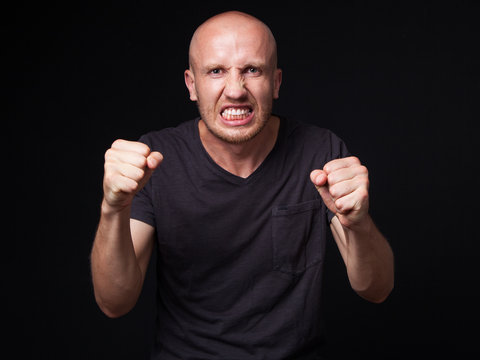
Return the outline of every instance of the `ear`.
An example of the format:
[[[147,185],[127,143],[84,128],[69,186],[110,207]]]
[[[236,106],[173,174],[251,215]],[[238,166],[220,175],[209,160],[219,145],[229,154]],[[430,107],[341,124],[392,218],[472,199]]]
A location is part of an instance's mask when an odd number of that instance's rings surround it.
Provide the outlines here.
[[[190,95],[190,100],[194,101],[198,100],[196,92],[194,75],[192,71],[190,69],[186,69],[184,73],[184,79]]]
[[[282,80],[282,70],[280,69],[275,69],[274,80],[274,92],[273,97],[274,99],[278,99],[279,97],[279,93],[280,87]]]

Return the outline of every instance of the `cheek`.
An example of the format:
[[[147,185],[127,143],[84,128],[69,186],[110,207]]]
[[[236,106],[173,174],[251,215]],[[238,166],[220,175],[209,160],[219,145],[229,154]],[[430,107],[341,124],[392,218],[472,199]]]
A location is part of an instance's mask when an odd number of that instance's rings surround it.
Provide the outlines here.
[[[274,90],[272,85],[268,82],[264,82],[260,84],[255,84],[258,86],[252,87],[252,88],[251,92],[259,106],[270,108],[272,104],[274,97]]]
[[[209,108],[213,109],[221,96],[222,92],[222,85],[218,82],[211,81],[207,82],[203,82],[197,86],[197,92],[198,102],[202,107]]]

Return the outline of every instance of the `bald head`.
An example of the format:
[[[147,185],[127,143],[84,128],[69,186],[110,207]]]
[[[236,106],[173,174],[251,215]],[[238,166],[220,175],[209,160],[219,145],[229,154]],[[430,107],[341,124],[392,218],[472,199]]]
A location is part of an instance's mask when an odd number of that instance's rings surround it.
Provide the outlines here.
[[[209,19],[196,29],[190,44],[189,55],[190,68],[184,71],[185,83],[189,91],[190,99],[197,102],[202,122],[209,131],[202,134],[211,134],[216,141],[239,144],[253,140],[270,121],[273,100],[278,98],[281,81],[281,70],[277,68],[275,40],[270,30],[264,23],[252,16],[239,12],[228,12],[220,14]]]
[[[274,69],[277,65],[277,50],[275,38],[267,25],[258,19],[246,13],[235,11],[229,11],[212,17],[207,20],[197,28],[192,37],[189,49],[189,60],[190,68],[193,69],[199,54],[207,43],[214,41],[219,37],[229,35],[233,41],[248,37],[253,37],[258,40],[258,44],[266,48]]]

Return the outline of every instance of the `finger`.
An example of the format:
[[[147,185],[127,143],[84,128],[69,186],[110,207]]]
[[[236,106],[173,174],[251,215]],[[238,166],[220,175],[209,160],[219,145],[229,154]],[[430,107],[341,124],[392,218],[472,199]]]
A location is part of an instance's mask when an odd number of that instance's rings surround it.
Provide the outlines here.
[[[113,149],[127,151],[131,152],[135,152],[142,155],[146,157],[150,154],[151,150],[150,149],[146,144],[140,142],[134,141],[130,141],[121,139],[117,139],[112,145],[111,148]]]
[[[310,174],[310,178],[313,184],[317,186],[323,186],[327,181],[327,176],[325,172],[321,170],[313,170]]]
[[[119,173],[116,174],[112,176],[110,181],[108,181],[108,185],[111,192],[115,194],[124,193],[131,193],[137,190],[138,186],[138,182],[134,180]]]
[[[353,156],[349,157],[337,159],[331,161],[324,165],[326,166],[322,169],[328,173],[330,173],[339,169],[349,167],[353,165],[359,165],[361,164],[358,158]]]
[[[327,182],[327,177],[325,172],[321,170],[315,170],[310,173],[310,178],[312,182],[315,186],[327,208],[334,213],[337,213],[337,210],[334,204],[334,200],[332,198],[330,194],[329,189]]]
[[[345,168],[341,168],[334,171],[328,174],[328,182],[331,186],[338,183],[355,179],[357,180],[368,181],[368,172],[367,168],[361,165],[356,165]]]
[[[147,167],[145,168],[145,172],[143,177],[139,182],[139,187],[137,188],[142,189],[148,181],[157,167],[160,165],[163,160],[163,155],[159,152],[152,152],[147,159]]]
[[[333,185],[341,182],[350,180],[354,178],[356,174],[354,170],[349,167],[350,168],[341,168],[329,173],[328,174],[328,183],[331,187]]]
[[[117,163],[124,164],[129,164],[136,167],[141,168],[145,168],[147,165],[147,158],[144,156],[136,152],[120,150],[111,148],[107,152],[105,158],[107,162]]]
[[[349,194],[355,191],[361,185],[358,180],[354,178],[336,183],[329,186],[329,192],[331,196],[334,200],[336,200]]]
[[[137,167],[127,163],[119,163],[121,164],[117,164],[113,165],[113,168],[119,173],[125,177],[129,178],[137,182],[144,178],[145,176],[145,170],[142,168]]]
[[[149,169],[153,170],[157,168],[161,163],[163,160],[163,156],[160,152],[154,151],[155,152],[151,152],[149,156],[147,158],[147,165]]]
[[[339,211],[336,207],[335,202],[331,195],[329,191],[328,186],[324,185],[325,186],[317,186],[317,189],[325,205],[329,210],[335,214]]]
[[[368,193],[365,189],[361,188],[357,188],[356,190],[351,193],[341,197],[334,202],[335,206],[340,214],[346,214],[352,211],[359,211],[363,209],[368,211]]]
[[[127,163],[140,168],[145,168],[147,165],[147,157],[144,155],[137,152],[131,151],[121,151],[117,154],[118,156],[118,160],[124,163]]]

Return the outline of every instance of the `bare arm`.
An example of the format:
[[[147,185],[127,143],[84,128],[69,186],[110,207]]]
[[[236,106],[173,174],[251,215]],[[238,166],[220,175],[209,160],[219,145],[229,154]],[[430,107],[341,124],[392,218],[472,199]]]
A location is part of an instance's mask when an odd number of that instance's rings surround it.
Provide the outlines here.
[[[149,225],[136,220],[130,220],[128,211],[119,214],[102,212],[91,255],[92,277],[96,301],[99,306],[108,317],[117,317],[123,315],[132,309],[140,295],[153,246],[153,239],[154,229]]]
[[[366,220],[363,227],[353,231],[345,227],[340,223],[339,219],[335,216],[332,220],[331,225],[332,233],[345,263],[350,283],[353,289],[362,297],[369,301],[378,303],[382,302],[387,298],[393,287],[394,280],[393,257],[393,253],[387,241],[379,231],[369,216]]]
[[[314,170],[311,174],[311,178],[327,207],[336,214],[331,223],[331,230],[344,261],[351,286],[362,297],[370,301],[379,303],[386,299],[394,286],[394,268],[393,253],[387,241],[375,225],[368,212],[368,172],[356,157],[332,160],[324,166],[323,170]]]
[[[119,317],[132,309],[140,295],[153,246],[154,227],[136,220],[130,220],[130,214],[131,202],[136,192],[140,190],[148,180],[153,170],[159,165],[162,160],[161,154],[151,152],[146,145],[140,143],[121,141],[116,141],[105,155],[104,197],[102,204],[99,224],[91,254],[91,269],[96,301],[104,313],[111,317]]]

